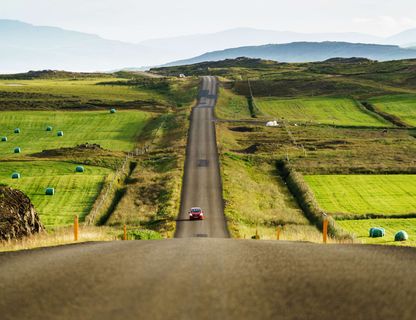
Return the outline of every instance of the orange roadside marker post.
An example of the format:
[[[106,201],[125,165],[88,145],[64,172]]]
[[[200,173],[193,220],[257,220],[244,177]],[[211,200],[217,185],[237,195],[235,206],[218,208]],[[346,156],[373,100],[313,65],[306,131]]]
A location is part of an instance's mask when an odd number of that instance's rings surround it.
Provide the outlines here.
[[[327,244],[325,243],[327,243],[328,226],[328,220],[326,216],[323,221],[323,243]]]
[[[125,223],[124,225],[124,229],[123,240],[126,241],[127,239],[127,228]]]
[[[276,239],[279,240],[280,240],[281,226],[279,226],[281,225],[277,226],[276,233]]]
[[[79,229],[79,224],[78,217],[77,214],[74,218],[74,241],[78,241]]]

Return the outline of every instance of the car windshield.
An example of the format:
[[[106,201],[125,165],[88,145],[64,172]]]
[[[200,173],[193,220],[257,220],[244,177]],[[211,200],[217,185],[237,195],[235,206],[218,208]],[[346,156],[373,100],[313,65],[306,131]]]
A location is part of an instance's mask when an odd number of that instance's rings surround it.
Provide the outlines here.
[[[201,209],[199,208],[193,208],[192,207],[191,212],[195,212],[196,213],[201,211]]]

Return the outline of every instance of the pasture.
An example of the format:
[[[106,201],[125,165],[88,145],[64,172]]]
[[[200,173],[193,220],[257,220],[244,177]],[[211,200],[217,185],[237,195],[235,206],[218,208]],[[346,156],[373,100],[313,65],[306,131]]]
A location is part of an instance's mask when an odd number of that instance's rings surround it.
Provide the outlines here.
[[[19,156],[62,147],[72,147],[82,143],[95,143],[106,149],[117,151],[129,151],[134,147],[136,139],[151,116],[147,113],[135,110],[121,110],[111,115],[109,111],[90,111],[86,112],[58,111],[5,111],[0,113],[0,136],[7,136],[8,142],[0,142],[0,157],[4,159],[17,156],[13,153],[14,147],[20,147],[22,152]],[[19,128],[21,133],[14,133],[14,128]],[[58,136],[59,131],[63,132],[64,136]],[[52,127],[52,131],[47,131],[48,126]]]
[[[354,220],[349,220],[337,221],[338,225],[348,232],[355,235],[356,240],[364,243],[375,244],[387,244],[416,245],[416,219],[412,218],[413,219],[376,219]],[[369,229],[373,227],[380,227],[386,229],[386,235],[382,238],[369,238]],[[394,242],[394,235],[401,230],[405,230],[409,236],[409,240],[402,242]]]
[[[381,111],[398,117],[407,124],[411,126],[416,126],[416,95],[391,95],[372,99],[370,99],[371,103],[375,105],[377,109]]]
[[[279,98],[255,98],[256,105],[262,114],[268,118],[273,117],[279,119],[284,119],[291,122],[318,124],[326,124],[344,126],[362,126],[369,127],[392,126],[387,121],[375,115],[368,112],[360,107],[354,100],[346,98],[331,98],[327,97],[311,98],[285,99],[280,99]]]
[[[369,215],[373,214],[387,216],[414,214],[416,213],[416,175],[307,175],[304,178],[312,190],[321,208],[335,217]]]
[[[86,172],[82,173],[76,173],[76,164],[64,162],[46,161],[23,161],[19,162],[0,162],[0,183],[23,191],[31,200],[40,216],[42,222],[47,226],[59,226],[68,225],[73,222],[74,215],[79,215],[81,222],[89,212],[94,202],[100,191],[105,179],[112,171],[106,168],[90,166],[84,166]],[[55,195],[51,196],[45,195],[45,189],[49,187],[55,188]],[[14,171],[21,174],[21,179],[12,179],[11,176]]]
[[[9,94],[8,97],[19,94],[19,100],[24,99],[32,100],[40,99],[44,100],[45,104],[50,100],[52,101],[61,98],[78,99],[85,102],[93,100],[102,101],[118,101],[122,102],[142,100],[157,100],[162,102],[166,102],[165,97],[154,90],[148,90],[144,88],[138,88],[133,86],[111,85],[103,85],[99,83],[106,82],[124,81],[127,79],[111,78],[65,78],[59,79],[11,80],[0,80],[0,91],[4,94]]]

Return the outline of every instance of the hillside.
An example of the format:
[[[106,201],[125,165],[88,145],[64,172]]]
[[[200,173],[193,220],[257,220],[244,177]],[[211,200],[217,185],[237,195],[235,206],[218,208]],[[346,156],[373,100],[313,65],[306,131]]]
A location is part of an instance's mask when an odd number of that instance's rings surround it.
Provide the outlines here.
[[[193,64],[205,61],[215,61],[227,59],[234,59],[238,57],[258,58],[283,62],[306,62],[323,61],[332,58],[338,57],[342,58],[359,57],[367,58],[373,60],[384,61],[406,59],[416,58],[416,50],[412,49],[407,49],[392,45],[381,45],[339,42],[296,42],[280,45],[272,44],[260,46],[252,46],[228,49],[220,51],[210,52],[190,59],[173,62],[166,65],[167,66],[184,65]]]
[[[30,70],[57,69],[62,69],[76,71],[85,71],[108,70],[132,66],[140,66],[160,63],[167,60],[159,50],[148,48],[144,46],[117,41],[107,40],[95,35],[65,30],[59,28],[38,26],[11,20],[0,20],[0,65],[0,72],[5,73],[22,72]]]

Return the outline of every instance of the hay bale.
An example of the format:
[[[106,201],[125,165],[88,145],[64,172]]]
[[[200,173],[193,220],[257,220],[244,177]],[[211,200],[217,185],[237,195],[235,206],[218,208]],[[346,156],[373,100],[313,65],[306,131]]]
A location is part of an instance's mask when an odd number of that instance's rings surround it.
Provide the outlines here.
[[[395,241],[404,241],[408,240],[409,237],[406,231],[400,230],[402,231],[397,232],[395,235]]]
[[[63,131],[58,131],[57,136],[59,137],[63,137],[64,135]]]
[[[7,187],[0,186],[0,241],[5,240],[20,239],[27,236],[41,232],[45,229],[44,228],[34,207],[29,198],[25,194],[20,191]]]
[[[82,166],[77,166],[76,168],[76,172],[81,173],[85,172],[85,168]]]
[[[113,107],[110,111],[111,115],[112,114],[116,113],[116,109],[114,108]]]
[[[14,153],[21,153],[21,148],[19,147],[17,147],[14,149]]]
[[[50,126],[49,125],[46,129],[47,132],[51,132],[53,129],[54,128]]]
[[[20,179],[21,176],[20,173],[14,172],[12,175],[12,179]]]
[[[53,196],[55,193],[55,189],[53,188],[46,188],[45,193],[45,194],[49,196]]]
[[[21,132],[20,128],[16,128],[14,131],[15,134],[19,134]]]
[[[3,142],[7,142],[8,140],[9,139],[5,136],[1,138],[2,143]]]
[[[385,229],[377,227],[375,228],[371,228],[370,231],[370,237],[373,238],[377,238],[384,237],[385,235]]]

